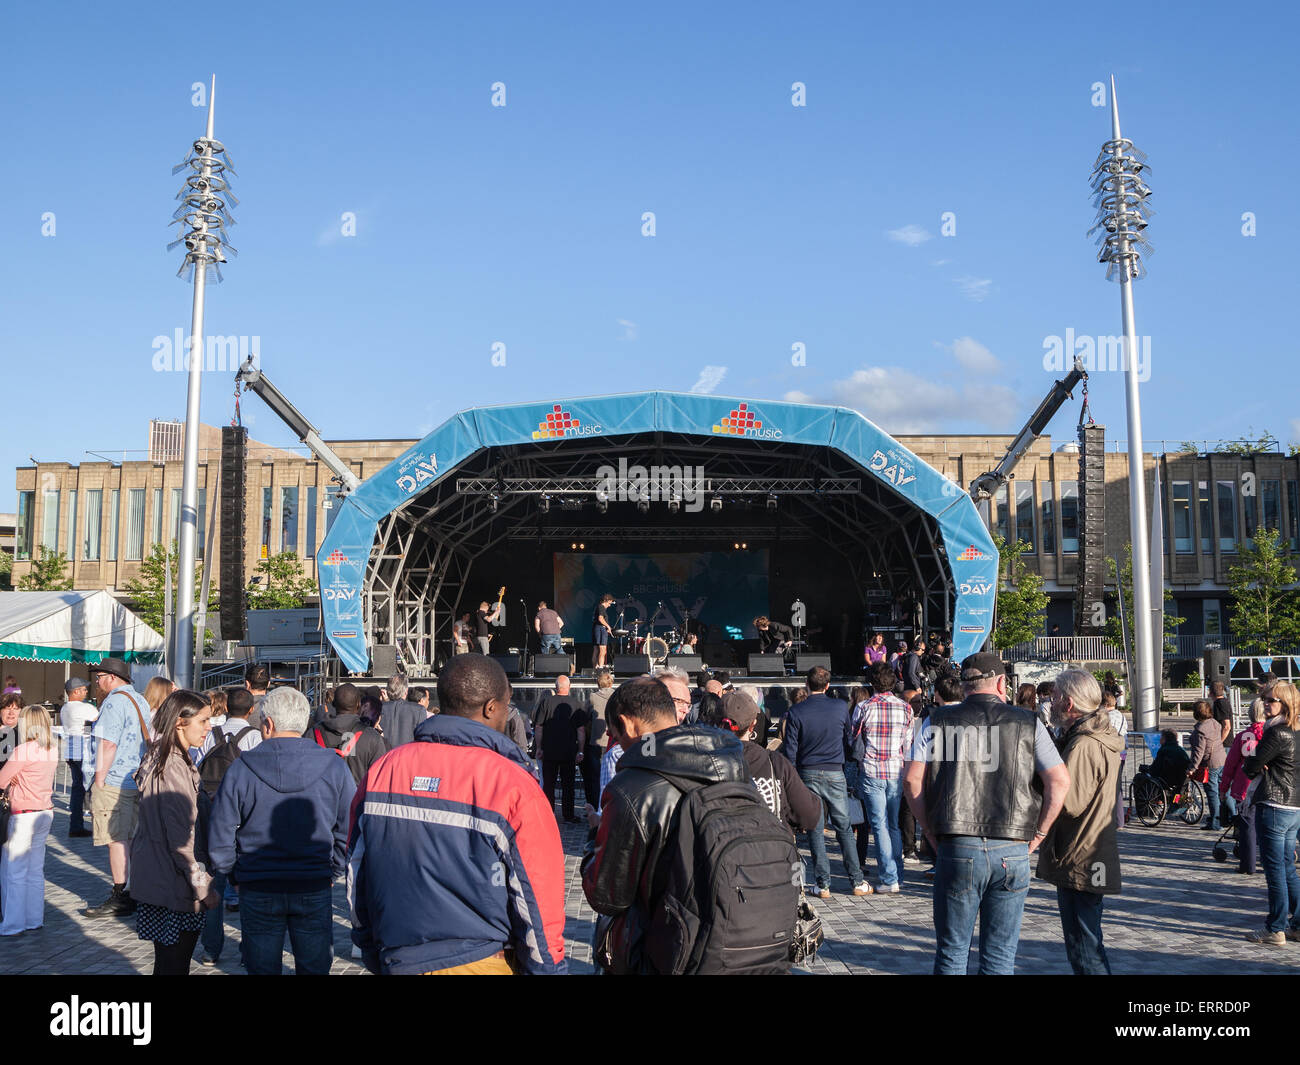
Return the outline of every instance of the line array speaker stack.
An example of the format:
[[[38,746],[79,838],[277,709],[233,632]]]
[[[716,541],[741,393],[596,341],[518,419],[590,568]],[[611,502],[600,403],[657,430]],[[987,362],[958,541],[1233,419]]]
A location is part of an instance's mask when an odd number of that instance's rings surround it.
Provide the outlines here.
[[[780,654],[756,654],[750,653],[748,657],[748,676],[783,676],[785,672],[784,656]]]
[[[1076,635],[1101,635],[1105,629],[1104,597],[1106,576],[1105,519],[1104,426],[1087,425],[1079,428],[1078,538],[1079,542],[1076,581],[1075,621],[1074,630]],[[1008,492],[1008,506],[1014,506],[1014,486]]]
[[[634,654],[628,655],[618,654],[613,657],[613,669],[615,677],[636,677],[651,671],[651,661],[649,655],[638,655]]]
[[[223,640],[242,640],[246,634],[247,593],[244,566],[245,562],[247,453],[248,430],[241,426],[222,426],[222,438],[219,495],[219,605],[221,636]]]
[[[692,675],[703,671],[703,661],[699,655],[669,654],[666,660],[666,666],[679,668]]]
[[[831,671],[831,658],[829,654],[818,654],[796,653],[796,673],[803,674],[816,667],[820,667]]]
[[[538,653],[533,656],[533,675],[549,677],[564,675],[570,675],[573,671],[573,662],[569,655],[564,653],[557,654],[553,653]]]

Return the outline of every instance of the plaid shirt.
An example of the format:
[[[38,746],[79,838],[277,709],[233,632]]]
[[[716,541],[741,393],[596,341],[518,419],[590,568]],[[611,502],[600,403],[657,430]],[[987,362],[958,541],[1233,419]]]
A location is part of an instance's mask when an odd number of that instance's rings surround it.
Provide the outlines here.
[[[900,778],[911,740],[913,714],[910,706],[891,693],[881,693],[861,703],[855,708],[852,725],[853,736],[863,742],[862,770],[865,775],[876,779],[893,780]]]

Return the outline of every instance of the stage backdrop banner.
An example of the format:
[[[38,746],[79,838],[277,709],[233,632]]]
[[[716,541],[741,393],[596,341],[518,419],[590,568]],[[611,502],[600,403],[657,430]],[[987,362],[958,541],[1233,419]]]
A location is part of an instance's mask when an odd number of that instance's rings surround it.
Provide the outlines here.
[[[684,614],[710,626],[717,638],[755,637],[751,619],[768,612],[768,550],[648,554],[627,555],[554,553],[555,608],[566,621],[566,632],[581,643],[589,641],[592,614],[600,596],[607,592],[618,599],[611,611],[611,625],[616,623],[618,609],[622,606],[626,625],[638,619],[644,623],[655,613],[658,602],[664,603],[654,628],[657,635],[671,627],[682,631]]]

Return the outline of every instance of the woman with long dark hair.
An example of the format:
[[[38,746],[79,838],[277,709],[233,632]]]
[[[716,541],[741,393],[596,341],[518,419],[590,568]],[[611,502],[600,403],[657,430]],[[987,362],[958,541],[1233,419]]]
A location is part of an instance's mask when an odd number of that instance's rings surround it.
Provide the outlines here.
[[[1295,862],[1297,834],[1300,829],[1300,761],[1297,757],[1297,740],[1300,736],[1300,691],[1290,682],[1278,682],[1264,692],[1263,701],[1267,718],[1262,736],[1253,756],[1245,758],[1243,767],[1246,777],[1258,779],[1253,796],[1259,854],[1266,874],[1268,897],[1268,912],[1263,929],[1247,933],[1246,939],[1262,945],[1279,946],[1290,940],[1300,940],[1300,879]]]
[[[177,690],[166,697],[156,711],[153,727],[155,737],[137,773],[140,795],[138,828],[131,842],[131,893],[137,904],[137,937],[154,942],[155,960],[154,975],[188,975],[192,953],[204,924],[204,910],[214,908],[218,900],[207,865],[206,818],[200,818],[201,779],[188,751],[202,747],[210,730],[211,707],[205,697],[195,691]]]

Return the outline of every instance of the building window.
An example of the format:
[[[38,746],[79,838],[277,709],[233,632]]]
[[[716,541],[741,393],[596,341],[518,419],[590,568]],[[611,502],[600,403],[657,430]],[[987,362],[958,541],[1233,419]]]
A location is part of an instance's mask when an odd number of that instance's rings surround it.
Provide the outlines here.
[[[1035,553],[1033,483],[1028,481],[1016,481],[1015,486],[1015,516],[1017,541],[1026,545],[1026,553]]]
[[[197,548],[196,558],[200,559],[204,558],[205,540],[207,532],[206,515],[206,489],[199,489],[197,495],[196,549]]]
[[[1049,481],[1039,482],[1039,492],[1041,503],[1042,550],[1044,554],[1054,554],[1056,549],[1055,540],[1055,522],[1053,484]]]
[[[18,494],[18,510],[16,526],[16,542],[15,547],[17,560],[30,560],[33,542],[35,491],[23,491]]]
[[[997,535],[1001,537],[1004,543],[1010,543],[1010,520],[1008,502],[1008,485],[1002,484],[995,493],[995,518]]]
[[[1237,546],[1235,482],[1231,481],[1216,481],[1219,525],[1219,541],[1220,551],[1224,553],[1236,552]]]
[[[1203,603],[1203,630],[1205,636],[1219,636],[1223,635],[1222,624],[1222,613],[1219,599],[1205,599]]]
[[[77,518],[77,492],[74,490],[69,492],[69,511],[67,527],[67,555],[70,561],[76,560],[77,537],[78,533]]]
[[[115,489],[111,491],[110,502],[110,521],[107,559],[113,561],[117,560],[120,508],[120,490]]]
[[[1264,480],[1262,484],[1261,496],[1260,500],[1262,508],[1262,523],[1265,528],[1276,530],[1280,529],[1281,499],[1281,482],[1277,480]]]
[[[1079,544],[1078,497],[1078,481],[1061,481],[1060,485],[1061,505],[1061,543],[1063,553],[1077,553]]]
[[[268,557],[271,540],[272,514],[273,493],[271,487],[264,487],[262,501],[262,533],[260,557],[264,559]]]
[[[1294,551],[1300,549],[1300,481],[1294,480],[1287,480],[1287,507],[1290,547]]]
[[[179,542],[182,505],[182,489],[173,488],[171,492],[171,527],[170,539]]]
[[[325,527],[327,536],[339,512],[343,501],[341,495],[341,488],[336,485],[327,485],[325,489],[325,498],[323,504],[325,511]]]
[[[1194,553],[1193,542],[1191,507],[1191,484],[1187,481],[1173,481],[1172,507],[1170,511],[1175,553],[1183,554]]]
[[[42,490],[42,526],[41,543],[42,547],[51,552],[58,552],[58,536],[60,493],[58,489],[50,490]]]
[[[1247,494],[1243,483],[1242,497],[1243,531],[1246,548],[1252,547],[1257,526],[1257,520],[1258,494]]]
[[[1213,533],[1212,514],[1210,496],[1207,481],[1198,481],[1198,518],[1200,526],[1200,546],[1202,554],[1208,555],[1213,553]]]
[[[84,521],[83,560],[99,560],[102,519],[102,489],[87,490]]]
[[[316,554],[317,504],[317,486],[310,486],[306,489],[307,497],[305,514],[306,522],[305,559],[314,559]]]
[[[292,552],[297,553],[298,529],[298,513],[299,491],[298,486],[286,487],[281,487],[281,510],[280,551],[285,552]]]
[[[124,560],[129,561],[138,561],[142,559],[145,521],[144,511],[145,499],[145,489],[128,489],[127,498],[126,541]]]
[[[150,544],[157,544],[162,542],[163,517],[163,488],[155,488],[153,492],[153,509]]]

